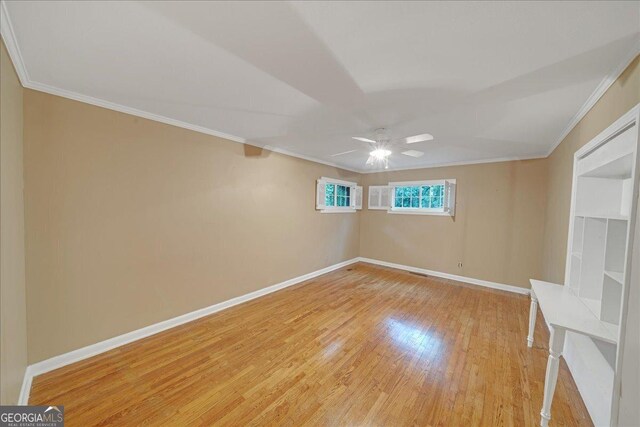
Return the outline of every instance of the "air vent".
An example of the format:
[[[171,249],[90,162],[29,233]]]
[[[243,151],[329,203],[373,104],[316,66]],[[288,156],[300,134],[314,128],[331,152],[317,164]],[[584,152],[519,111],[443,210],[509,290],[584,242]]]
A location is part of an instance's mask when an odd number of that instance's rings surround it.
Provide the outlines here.
[[[408,151],[403,151],[402,154],[409,156],[418,158],[424,155],[424,152],[419,151],[415,150],[406,150]]]

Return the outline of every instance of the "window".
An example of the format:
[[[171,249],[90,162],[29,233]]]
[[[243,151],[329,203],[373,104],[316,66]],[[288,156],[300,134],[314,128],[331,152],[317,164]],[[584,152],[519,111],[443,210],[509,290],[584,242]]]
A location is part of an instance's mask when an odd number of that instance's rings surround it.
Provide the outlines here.
[[[403,182],[393,182],[385,186],[369,186],[368,208],[376,210],[386,210],[390,213],[445,215],[455,216],[455,179],[445,179],[443,180]]]
[[[316,209],[324,213],[331,212],[354,212],[362,207],[362,187],[357,186],[356,183],[332,179],[323,177],[317,181]]]
[[[351,187],[346,185],[330,183],[325,183],[325,206],[330,207],[351,207]]]
[[[394,199],[393,208],[436,209],[442,209],[444,200],[444,183],[440,184],[407,186],[398,186],[394,187]]]

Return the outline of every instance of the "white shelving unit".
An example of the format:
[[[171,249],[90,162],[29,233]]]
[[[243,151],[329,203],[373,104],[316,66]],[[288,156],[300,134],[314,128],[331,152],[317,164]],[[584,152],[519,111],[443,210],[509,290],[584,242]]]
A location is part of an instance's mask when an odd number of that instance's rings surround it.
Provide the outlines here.
[[[541,414],[543,427],[549,423],[551,402],[555,386],[560,355],[564,355],[595,425],[616,425],[619,383],[621,338],[624,334],[631,259],[632,239],[636,215],[638,187],[638,106],[575,153],[565,286],[532,280],[532,300],[529,341],[532,346],[536,307],[538,303],[551,332],[550,353],[545,384],[545,396]]]

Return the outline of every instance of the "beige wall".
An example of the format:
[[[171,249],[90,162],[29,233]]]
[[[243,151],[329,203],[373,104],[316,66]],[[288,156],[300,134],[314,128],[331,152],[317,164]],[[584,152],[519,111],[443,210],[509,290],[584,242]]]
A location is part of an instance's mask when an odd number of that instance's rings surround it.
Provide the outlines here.
[[[385,184],[389,182],[450,178],[457,179],[456,214],[454,218],[446,216],[401,215],[389,214],[384,211],[363,210],[361,223],[361,256],[391,262],[474,278],[523,287],[529,287],[528,278],[541,276],[542,239],[544,227],[544,210],[546,194],[546,160],[530,160],[379,173],[363,175],[364,186]],[[464,263],[462,268],[457,267],[458,262]]]
[[[315,181],[321,176],[358,180],[359,175],[315,163],[259,150],[245,145],[30,90],[25,90],[25,153],[27,284],[30,364],[69,351],[289,279],[358,256],[359,240],[359,216],[355,214],[321,214],[315,210]]]
[[[527,288],[531,276],[559,281],[563,277],[570,189],[572,153],[638,101],[638,59],[548,159],[460,166],[360,175],[209,136],[25,89],[24,123],[26,199],[26,237],[29,359],[32,363],[255,290],[360,255],[366,257]],[[365,186],[397,181],[444,178],[458,179],[457,212],[455,217],[395,215],[365,209],[359,214],[322,215],[314,210],[315,181],[320,175],[359,181]]]
[[[544,239],[543,278],[551,282],[564,283],[570,207],[573,161],[574,153],[617,119],[640,102],[640,57],[637,57],[607,91],[587,114],[573,129],[548,158],[549,180],[549,189],[546,214]]]
[[[23,90],[7,53],[4,43],[0,43],[0,146],[0,181],[1,185],[0,216],[0,354],[0,404],[13,404],[17,403],[25,369],[27,365],[27,336],[25,290],[24,211],[23,186]]]

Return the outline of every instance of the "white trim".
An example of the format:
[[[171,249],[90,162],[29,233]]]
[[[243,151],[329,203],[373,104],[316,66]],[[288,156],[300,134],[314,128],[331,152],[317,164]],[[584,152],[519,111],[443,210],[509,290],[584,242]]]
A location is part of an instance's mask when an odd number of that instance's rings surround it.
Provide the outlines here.
[[[640,152],[637,147],[637,142],[640,123],[640,102],[632,108],[574,153],[573,160],[571,195],[570,203],[569,224],[567,238],[567,252],[565,256],[565,269],[564,286],[570,286],[571,259],[570,255],[573,251],[573,238],[576,214],[575,210],[577,193],[577,183],[578,175],[577,170],[579,160],[585,157],[602,145],[608,142],[630,126],[635,126],[636,141],[634,170],[640,161]],[[628,310],[628,294],[630,286],[629,278],[627,278],[627,284],[623,286],[622,304],[620,317],[622,321],[618,329],[616,359],[613,382],[610,413],[611,425],[616,425],[619,404],[621,379],[618,370],[621,365],[624,352],[626,327],[626,318]],[[589,369],[580,365],[580,359],[577,355],[586,353],[575,346],[584,347],[576,337],[572,342],[569,334],[565,344],[567,350],[564,357],[568,367],[582,395],[590,394],[589,382],[584,379],[585,372]],[[637,175],[635,171],[631,174],[634,178],[634,195],[627,233],[628,247],[633,247],[633,236],[634,228],[638,226],[633,219],[636,217],[638,191]],[[626,264],[630,267],[632,254],[628,251]],[[588,405],[587,408],[591,416],[595,407]],[[596,352],[592,350],[587,350],[587,354]],[[592,346],[588,341],[586,345]]]
[[[353,172],[364,174],[380,173],[405,170],[428,169],[442,167],[529,160],[545,158],[549,156],[575,126],[586,114],[616,80],[640,52],[640,43],[636,44],[625,59],[605,77],[571,121],[547,153],[542,155],[501,157],[496,158],[425,165],[373,170],[369,170],[365,167],[361,168],[352,168],[268,145],[261,145],[249,142],[244,138],[175,119],[129,107],[75,92],[32,81],[29,77],[27,69],[20,51],[4,0],[0,0],[0,4],[2,11],[0,19],[0,32],[20,80],[24,87],[62,97],[167,124],[194,131],[265,149],[269,151]]]
[[[11,24],[6,6],[6,2],[4,0],[0,2],[0,31],[2,38],[4,41],[8,52],[20,81],[23,86],[30,81],[24,62],[23,58],[19,49],[13,28]]]
[[[352,172],[358,173],[362,173],[361,170],[352,168],[323,160],[317,159],[316,158],[292,152],[288,150],[276,147],[269,145],[262,146],[254,145],[255,146],[277,153],[321,164]],[[249,141],[245,144],[253,145]]]
[[[485,287],[495,289],[526,295],[530,295],[530,290],[526,288],[492,282],[480,279],[478,279],[430,270],[422,268],[414,267],[363,257],[359,257],[358,260],[362,262],[398,269],[416,273],[434,276],[466,283]]]
[[[166,124],[197,132],[264,149],[273,152],[357,173],[361,173],[361,170],[351,168],[330,162],[269,145],[261,145],[250,141],[242,137],[218,131],[202,126],[171,118],[86,95],[34,81],[30,79],[20,51],[6,7],[6,2],[1,0],[0,32],[4,41],[21,83],[23,87],[104,108]]]
[[[640,42],[637,42],[624,58],[622,62],[612,69],[608,75],[604,77],[600,83],[571,120],[552,146],[548,151],[545,157],[550,156],[553,152],[573,129],[593,107],[606,92],[610,87],[621,75],[640,52]]]
[[[323,213],[353,213],[357,212],[354,202],[355,202],[357,183],[323,176],[316,181],[323,186],[327,184],[332,184],[335,186],[339,185],[344,187],[348,187],[351,189],[350,200],[350,206],[337,206],[337,189],[335,189],[334,198],[334,205],[328,206],[324,204],[322,209],[319,209],[320,205],[316,204],[316,209]]]
[[[321,177],[320,180],[332,184],[337,184],[345,186],[353,187],[358,185],[356,182],[346,181],[328,177]]]
[[[445,167],[460,166],[493,163],[530,160],[539,159],[543,159],[549,156],[543,154],[541,155],[505,157],[466,161],[431,164],[432,165],[414,166],[402,167],[385,169],[371,170],[366,169],[356,171],[362,174],[370,174],[400,171],[426,169]]]
[[[253,143],[241,137],[217,131],[198,125],[133,108],[100,99],[44,84],[30,81],[28,81],[22,85],[27,88],[100,107],[162,123],[197,132],[256,147],[273,152],[309,161],[326,165],[353,172],[359,171],[352,169],[333,163],[298,154],[293,152],[268,145],[261,145]]]
[[[357,257],[259,290],[170,319],[87,346],[28,366],[25,372],[18,404],[27,406],[33,377],[80,361],[150,336],[223,310],[314,278],[358,262],[362,262],[424,274],[505,291],[529,295],[529,290],[524,288],[502,284],[414,267],[362,257]]]
[[[388,186],[422,186],[441,185],[445,184],[446,179],[438,179],[434,180],[426,180],[412,181],[390,182],[389,181]]]
[[[452,178],[447,179],[425,180],[411,181],[389,182],[388,185],[390,189],[390,206],[387,213],[396,214],[425,215],[448,216],[453,216],[449,211],[445,205],[445,189],[447,182],[452,183],[454,186],[456,183],[456,179]],[[395,191],[396,187],[403,187],[408,186],[412,187],[435,186],[443,186],[443,196],[442,194],[443,206],[440,208],[419,208],[395,207]],[[419,198],[422,199],[422,188],[420,188],[420,193]]]
[[[360,258],[353,258],[277,284],[243,295],[179,316],[127,333],[97,343],[30,365],[26,369],[18,404],[27,405],[33,377],[91,357],[124,345],[209,315],[234,306],[260,297],[294,285],[358,262]]]
[[[638,119],[638,115],[640,112],[640,103],[634,106],[627,112],[606,128],[590,141],[575,152],[574,158],[583,157],[600,146],[601,145],[609,140],[617,134],[634,123],[637,123]]]
[[[451,216],[450,213],[439,209],[433,210],[424,209],[416,208],[393,208],[388,209],[387,213],[391,214],[412,215],[420,215],[441,216]]]
[[[569,285],[570,264],[571,260],[567,254],[572,253],[574,224],[574,219],[576,215],[574,211],[577,187],[576,183],[577,177],[576,168],[577,159],[582,158],[601,145],[609,140],[619,132],[635,122],[636,126],[640,126],[640,102],[622,116],[574,153],[573,160],[573,168],[570,204],[570,220],[567,238],[567,247],[568,251],[565,255],[565,271],[564,284]]]
[[[18,405],[27,405],[29,397],[32,384],[33,376],[34,378],[33,370],[31,366],[27,366],[25,371],[22,385],[18,401]]]
[[[28,88],[73,100],[116,111],[178,127],[214,136],[241,143],[246,144],[247,142],[244,138],[210,129],[205,127],[193,124],[137,109],[101,99],[71,91],[64,89],[60,89],[49,85],[31,81],[28,81],[24,86]]]
[[[334,209],[322,209],[318,211],[321,213],[330,213],[334,214],[345,213],[355,213],[358,211],[354,208],[346,208],[344,209],[338,208]]]
[[[144,111],[85,95],[63,89],[59,89],[48,85],[30,81],[22,85],[27,88],[74,100],[85,103],[139,117],[193,131],[260,148],[273,152],[309,161],[326,165],[353,172],[360,172],[356,170],[330,162],[303,155],[269,145],[260,145],[252,143],[244,138],[237,136],[217,131],[198,125]]]

